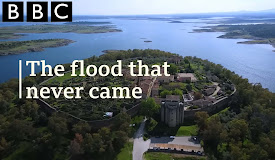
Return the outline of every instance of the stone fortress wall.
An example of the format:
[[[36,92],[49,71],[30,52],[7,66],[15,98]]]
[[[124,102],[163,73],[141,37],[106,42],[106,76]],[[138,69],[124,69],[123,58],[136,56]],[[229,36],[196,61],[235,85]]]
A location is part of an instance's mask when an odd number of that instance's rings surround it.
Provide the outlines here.
[[[223,98],[213,103],[213,105],[199,109],[189,110],[185,110],[184,112],[184,116],[185,120],[189,121],[194,119],[195,115],[195,113],[200,111],[204,111],[211,115],[216,113],[228,107],[229,107],[233,97],[235,96],[236,90],[236,88],[233,93],[230,96],[226,97]]]

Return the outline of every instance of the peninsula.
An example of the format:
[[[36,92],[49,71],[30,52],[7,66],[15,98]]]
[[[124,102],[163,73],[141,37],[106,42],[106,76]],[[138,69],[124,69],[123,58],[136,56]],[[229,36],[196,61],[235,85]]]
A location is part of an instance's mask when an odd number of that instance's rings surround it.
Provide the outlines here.
[[[15,26],[1,27],[0,30],[0,39],[10,39],[19,38],[21,33],[72,33],[87,34],[98,33],[117,32],[121,32],[121,30],[114,28],[114,26],[107,25],[105,26],[93,26],[80,24],[78,25],[69,24],[61,25],[54,25],[45,24],[41,25],[35,25],[19,26]]]
[[[225,34],[218,37],[218,38],[233,39],[249,39],[248,41],[240,42],[237,43],[244,44],[269,44],[275,47],[275,24],[250,24],[248,25],[226,25],[210,26],[204,27],[200,29],[196,29],[193,31],[198,33],[205,32],[225,32]]]
[[[7,39],[17,39],[23,36],[21,35],[23,34],[19,34],[7,33],[0,33],[0,39],[6,40]]]
[[[66,39],[42,39],[40,40],[21,41],[8,41],[0,42],[0,56],[15,54],[25,53],[30,52],[36,52],[43,51],[45,47],[46,48],[51,48],[56,47],[65,46],[69,44],[74,42],[74,41]]]

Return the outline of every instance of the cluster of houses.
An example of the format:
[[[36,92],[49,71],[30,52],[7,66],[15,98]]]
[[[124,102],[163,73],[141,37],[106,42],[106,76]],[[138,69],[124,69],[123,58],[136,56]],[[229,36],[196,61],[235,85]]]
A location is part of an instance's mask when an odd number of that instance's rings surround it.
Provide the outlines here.
[[[202,89],[202,93],[206,96],[211,96],[213,93],[214,95],[214,93],[216,90],[218,86],[216,85],[211,85],[209,86],[205,86],[203,90]]]
[[[176,82],[174,81],[181,82],[196,82],[197,80],[193,73],[180,73],[175,76],[176,75],[166,76],[162,76],[156,77],[156,79],[154,80],[155,77],[139,77],[138,80],[138,84],[142,89],[144,98],[147,96],[154,97],[157,103],[161,104],[161,120],[166,123],[169,127],[174,127],[183,123],[184,119],[184,104],[181,100],[182,98],[178,95],[167,95],[166,98],[159,98],[159,94],[160,85],[165,83]]]
[[[202,98],[204,99],[194,100],[194,92],[191,92],[187,94],[185,94],[181,97],[180,95],[167,95],[166,98],[161,98],[159,97],[160,93],[159,94],[160,87],[162,84],[166,84],[172,82],[185,82],[194,83],[198,81],[196,77],[193,73],[177,73],[179,74],[169,76],[149,77],[138,77],[136,81],[137,81],[137,85],[141,87],[143,92],[142,94],[142,98],[153,97],[157,103],[161,105],[161,120],[171,127],[174,127],[178,125],[183,123],[184,119],[184,110],[186,109],[185,105],[187,104],[189,105],[193,105],[201,107],[209,106],[213,103],[215,102],[215,98],[206,97]],[[217,88],[213,86],[209,86],[203,91],[205,91],[207,96],[214,93],[216,89]]]
[[[182,96],[178,95],[168,95],[164,98],[160,98],[160,86],[163,84],[167,84],[172,82],[195,83],[199,82],[194,73],[178,73],[175,75],[168,76],[150,77],[134,77],[128,76],[127,70],[124,70],[123,73],[126,77],[128,79],[134,80],[136,82],[134,84],[142,88],[142,96],[144,99],[149,97],[153,97],[157,103],[161,105],[161,120],[171,127],[174,127],[178,125],[183,123],[184,119],[184,111],[187,110],[197,109],[211,106],[218,100],[216,96],[225,96],[225,93],[222,91],[224,87],[232,89],[234,88],[234,86],[226,85],[219,86],[218,82],[212,85],[205,86],[201,91],[203,97],[199,98],[195,98],[196,92],[190,91]],[[205,78],[209,79],[209,81],[218,81],[219,79],[218,77],[210,74],[207,74]],[[177,63],[181,62],[177,58],[173,58],[175,59],[170,59],[171,63]]]

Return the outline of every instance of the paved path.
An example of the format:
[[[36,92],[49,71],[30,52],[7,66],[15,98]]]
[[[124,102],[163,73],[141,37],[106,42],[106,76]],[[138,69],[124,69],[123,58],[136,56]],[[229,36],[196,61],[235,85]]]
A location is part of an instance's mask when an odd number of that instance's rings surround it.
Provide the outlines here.
[[[158,77],[153,77],[152,83],[151,81],[149,88],[148,89],[147,97],[145,98],[149,98],[151,95],[152,89],[157,78]]]
[[[217,94],[220,90],[221,89],[218,83],[217,82],[213,82],[213,85],[216,85],[217,87],[215,91],[211,96],[212,97],[216,96]]]
[[[143,138],[145,123],[145,119],[141,124],[138,130],[135,134],[134,138],[133,153],[133,160],[143,160],[143,156],[144,152],[146,152],[149,148],[150,144],[150,140],[144,141]]]
[[[150,139],[146,141],[143,140],[143,136],[144,132],[145,124],[146,119],[144,119],[144,120],[141,124],[139,128],[135,134],[134,137],[133,154],[133,160],[143,160],[143,154],[149,149],[150,145]],[[147,98],[149,98],[151,94],[152,87],[153,87],[155,82],[157,78],[158,77],[153,77],[153,79],[151,83],[150,84],[147,95],[146,99]]]

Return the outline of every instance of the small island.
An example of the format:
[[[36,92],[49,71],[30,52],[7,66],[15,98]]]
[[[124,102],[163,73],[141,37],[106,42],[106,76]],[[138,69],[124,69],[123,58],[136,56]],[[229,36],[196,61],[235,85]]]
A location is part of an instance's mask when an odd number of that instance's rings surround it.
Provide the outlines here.
[[[233,39],[249,39],[249,41],[239,42],[237,43],[242,44],[269,44],[275,47],[275,24],[252,24],[248,25],[226,25],[210,26],[204,27],[200,29],[194,29],[194,32],[200,33],[203,32],[225,32],[225,34],[218,37],[218,38]]]
[[[181,21],[171,21],[168,23],[184,23]]]
[[[143,42],[147,43],[151,43],[153,41],[147,40]]]
[[[43,51],[45,47],[46,48],[51,48],[56,47],[65,46],[69,44],[74,42],[74,41],[66,39],[43,39],[39,40],[21,41],[10,41],[0,42],[0,56],[16,54],[31,52],[36,52]]]

